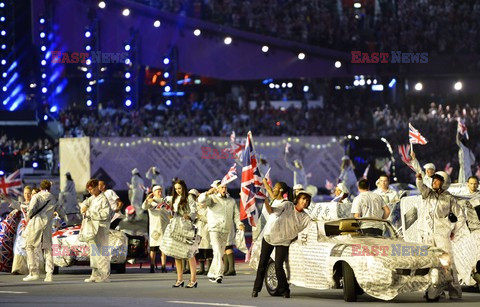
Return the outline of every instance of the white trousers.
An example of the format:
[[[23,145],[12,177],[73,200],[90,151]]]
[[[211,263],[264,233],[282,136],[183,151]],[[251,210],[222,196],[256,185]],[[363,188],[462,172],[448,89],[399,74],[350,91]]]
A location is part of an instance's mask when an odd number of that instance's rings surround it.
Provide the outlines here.
[[[212,262],[209,269],[208,277],[211,278],[223,277],[224,270],[223,261],[223,257],[228,238],[229,238],[229,233],[214,232],[210,232],[210,238],[213,251],[213,257]]]
[[[26,247],[27,259],[27,264],[30,276],[31,275],[40,275],[40,271],[39,266],[40,259],[37,258],[35,251],[35,247],[31,245],[30,245]],[[43,250],[43,254],[45,261],[45,272],[48,274],[52,274],[54,269],[53,257],[52,253],[52,249],[51,247]]]
[[[107,279],[110,275],[110,268],[111,248],[109,248],[109,227],[99,227],[98,232],[95,237],[93,242],[90,243],[90,265],[92,269],[91,277],[94,279]]]

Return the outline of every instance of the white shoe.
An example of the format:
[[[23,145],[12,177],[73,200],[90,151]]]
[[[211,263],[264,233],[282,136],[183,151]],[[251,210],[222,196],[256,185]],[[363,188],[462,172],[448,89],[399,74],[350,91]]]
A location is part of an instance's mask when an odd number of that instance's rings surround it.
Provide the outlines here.
[[[92,283],[97,281],[95,278],[91,277],[86,279],[83,281],[87,283]]]
[[[39,275],[30,275],[26,276],[24,279],[23,277],[23,281],[34,281],[39,279],[40,278]]]
[[[44,281],[45,282],[51,282],[53,281],[53,277],[51,273],[47,273],[45,278]]]
[[[104,278],[106,279],[98,279],[94,281],[97,283],[109,283],[112,281],[108,278]]]

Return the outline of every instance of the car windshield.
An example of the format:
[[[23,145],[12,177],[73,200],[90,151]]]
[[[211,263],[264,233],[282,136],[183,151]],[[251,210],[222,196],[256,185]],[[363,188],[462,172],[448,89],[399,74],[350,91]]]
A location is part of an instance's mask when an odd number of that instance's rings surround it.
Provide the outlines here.
[[[398,237],[394,229],[389,222],[385,221],[378,220],[372,219],[343,219],[341,220],[332,221],[324,223],[324,227],[326,236],[336,236],[343,235],[360,236],[373,237],[394,238]]]

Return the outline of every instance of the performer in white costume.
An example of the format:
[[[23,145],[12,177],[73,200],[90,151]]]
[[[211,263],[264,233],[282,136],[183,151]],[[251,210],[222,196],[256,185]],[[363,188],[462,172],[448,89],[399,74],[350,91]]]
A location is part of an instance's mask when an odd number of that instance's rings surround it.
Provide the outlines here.
[[[136,213],[137,217],[143,214],[143,210],[141,208],[142,203],[144,194],[145,184],[144,186],[144,181],[141,177],[138,169],[134,168],[131,172],[132,175],[130,184],[129,185],[129,196],[130,204],[134,206],[135,208]]]
[[[86,185],[87,191],[92,195],[82,203],[81,211],[85,218],[90,218],[97,231],[95,237],[89,242],[90,248],[90,265],[92,269],[91,276],[84,282],[109,282],[110,270],[110,260],[111,256],[109,248],[105,254],[104,249],[109,246],[109,231],[111,215],[111,208],[106,197],[100,190],[98,187],[98,180],[94,179],[90,179]]]

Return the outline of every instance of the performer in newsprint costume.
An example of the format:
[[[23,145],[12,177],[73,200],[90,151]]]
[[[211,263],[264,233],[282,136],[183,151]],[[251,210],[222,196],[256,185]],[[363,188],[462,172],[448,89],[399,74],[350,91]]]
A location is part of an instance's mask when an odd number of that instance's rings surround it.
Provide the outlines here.
[[[142,211],[141,206],[143,201],[144,191],[145,187],[143,178],[141,177],[138,169],[134,168],[131,172],[132,175],[130,184],[128,184],[129,188],[129,198],[130,204],[134,206],[136,212],[136,216],[139,217],[143,214],[143,209]]]
[[[472,176],[472,167],[475,163],[475,156],[473,152],[469,149],[468,145],[468,140],[465,135],[463,138],[457,130],[456,138],[456,142],[459,147],[458,155],[459,163],[458,183],[465,183],[470,176]]]
[[[450,178],[445,172],[441,171],[436,173],[432,177],[432,188],[428,188],[425,184],[420,173],[416,174],[416,184],[422,196],[422,203],[418,208],[418,220],[419,224],[418,229],[421,233],[420,237],[423,243],[436,246],[444,250],[452,256],[452,251],[451,240],[456,233],[460,231],[462,227],[466,227],[465,222],[465,217],[462,208],[458,205],[457,201],[447,190],[450,183]],[[462,295],[462,291],[458,279],[453,256],[450,257],[453,280],[449,286],[449,295],[450,299],[459,299]]]
[[[339,181],[345,183],[350,193],[350,197],[351,199],[358,194],[357,183],[357,179],[354,170],[354,166],[350,158],[350,157],[346,155],[342,157],[341,162],[340,171],[341,171],[338,179]]]
[[[424,165],[425,173],[422,169],[419,162],[416,158],[416,155],[412,149],[410,154],[411,158],[411,163],[416,173],[420,173],[422,177],[423,182],[428,188],[432,188],[432,183],[433,179],[432,177],[435,173],[435,169],[436,169],[435,165],[432,163],[428,163]]]
[[[257,297],[262,288],[264,281],[267,266],[272,252],[275,248],[275,270],[278,283],[278,294],[286,298],[290,298],[290,290],[286,275],[283,267],[288,255],[289,246],[291,242],[300,232],[306,228],[311,220],[309,216],[304,210],[310,205],[311,199],[311,194],[306,191],[300,191],[295,199],[295,203],[283,199],[283,194],[288,192],[289,188],[284,182],[277,182],[272,190],[265,178],[263,182],[268,194],[274,196],[274,201],[271,206],[267,200],[265,203],[266,210],[270,216],[264,229],[264,236],[262,242],[260,258],[258,265],[256,277],[253,288],[252,297]]]
[[[223,278],[224,268],[222,261],[226,246],[228,242],[230,232],[234,222],[238,229],[242,230],[246,229],[240,221],[240,216],[238,207],[234,199],[228,195],[226,185],[221,185],[221,180],[215,180],[212,184],[210,190],[201,194],[198,199],[199,205],[207,207],[207,220],[209,233],[213,251],[213,259],[208,272],[209,281],[218,283],[222,283]]]
[[[39,265],[37,257],[35,257],[35,249],[39,247],[43,249],[46,275],[44,282],[51,282],[54,267],[53,263],[52,246],[52,222],[56,205],[56,199],[50,192],[51,186],[51,182],[47,180],[43,180],[40,184],[41,191],[33,196],[27,209],[27,225],[24,233],[29,274],[22,280],[27,281],[39,280],[40,276]]]
[[[12,202],[10,206],[12,208],[20,211],[22,215],[21,219],[18,225],[16,234],[14,247],[13,251],[14,255],[12,267],[12,274],[28,274],[28,268],[26,258],[25,239],[22,235],[27,225],[26,218],[27,220],[27,212],[28,206],[32,197],[32,188],[29,186],[25,186],[23,193],[24,197],[24,201],[20,202]]]
[[[188,198],[187,187],[185,181],[178,179],[173,183],[173,195],[166,198],[167,202],[173,210],[174,215],[172,219],[183,219],[192,223],[196,220],[196,203]],[[189,260],[190,271],[191,275],[190,282],[185,288],[197,288],[196,267],[196,260],[194,254]],[[184,286],[183,275],[183,264],[182,259],[175,258],[175,262],[177,273],[177,282],[171,287],[178,288]]]
[[[150,257],[150,273],[154,273],[156,265],[156,256],[157,252],[160,252],[159,246],[166,228],[169,222],[169,218],[171,211],[169,213],[162,197],[162,187],[156,184],[152,189],[152,193],[149,194],[142,205],[142,209],[148,210],[149,218],[149,235]],[[163,273],[167,273],[166,266],[166,254],[161,253],[161,270]]]
[[[85,218],[90,219],[96,231],[94,238],[89,241],[90,251],[90,265],[92,269],[91,276],[84,282],[110,282],[110,252],[106,253],[103,252],[103,247],[107,247],[109,244],[109,233],[111,214],[111,207],[106,197],[99,189],[97,179],[91,179],[87,182],[86,187],[87,191],[92,195],[82,203],[81,211]]]
[[[199,271],[197,271],[197,275],[207,275],[210,266],[213,258],[213,251],[210,239],[210,235],[208,230],[207,213],[208,209],[204,206],[197,205],[197,219],[196,226],[201,239],[199,246],[198,252],[195,256],[198,263],[199,263],[200,267]],[[193,201],[198,201],[198,196],[201,194],[195,189],[191,189],[189,192],[189,198],[191,197]]]
[[[151,184],[150,187],[157,185],[161,187],[163,192],[164,188],[164,179],[163,177],[158,170],[157,167],[151,166],[145,175],[147,179],[151,180]]]
[[[99,180],[98,182],[98,186],[101,192],[104,194],[108,201],[112,211],[113,216],[112,216],[110,224],[110,229],[114,229],[118,226],[121,221],[125,216],[121,213],[121,209],[122,209],[124,205],[120,198],[116,193],[116,192],[111,189],[107,189],[105,182],[103,180]]]
[[[58,206],[62,207],[65,214],[66,220],[66,225],[73,225],[80,221],[80,211],[77,200],[77,195],[76,191],[75,184],[71,176],[70,172],[65,173],[66,181],[65,185],[59,195]]]

